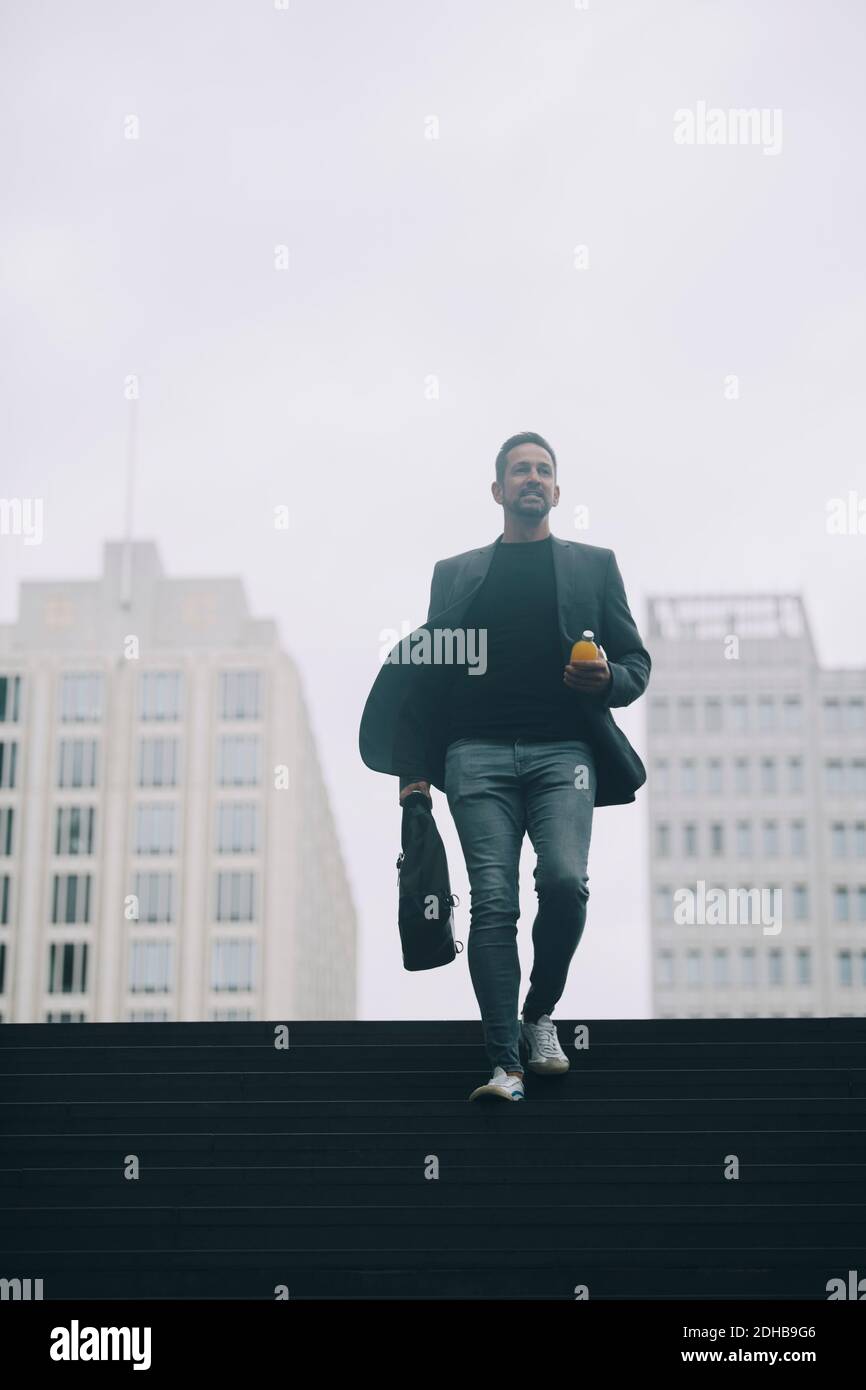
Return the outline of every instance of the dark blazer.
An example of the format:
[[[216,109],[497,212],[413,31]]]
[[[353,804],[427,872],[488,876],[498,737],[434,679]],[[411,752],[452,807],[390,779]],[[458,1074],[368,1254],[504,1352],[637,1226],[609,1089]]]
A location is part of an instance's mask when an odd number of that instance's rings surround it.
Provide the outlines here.
[[[628,607],[622,579],[613,550],[552,536],[559,625],[564,667],[569,661],[571,646],[587,627],[605,650],[613,679],[604,695],[572,693],[589,726],[597,777],[596,806],[630,803],[646,780],[645,766],[611,716],[610,708],[631,704],[647,687],[652,663]],[[360,757],[370,769],[389,774],[423,776],[443,792],[449,681],[456,667],[446,664],[415,664],[409,660],[417,634],[460,627],[469,602],[486,576],[496,546],[503,540],[501,534],[489,545],[435,562],[427,622],[396,644],[382,666],[366,700],[359,731]]]

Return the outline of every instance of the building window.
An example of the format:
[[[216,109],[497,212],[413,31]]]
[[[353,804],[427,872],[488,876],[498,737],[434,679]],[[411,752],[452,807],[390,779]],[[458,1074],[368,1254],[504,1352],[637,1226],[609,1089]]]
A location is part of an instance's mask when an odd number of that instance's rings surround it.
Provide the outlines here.
[[[686,985],[692,987],[696,987],[703,984],[703,962],[701,952],[697,950],[689,950],[686,955]]]
[[[783,703],[783,729],[788,732],[796,732],[802,728],[803,717],[802,702],[799,696],[785,696]]]
[[[653,767],[653,787],[655,792],[660,795],[668,795],[670,791],[670,769],[668,759],[655,759]]]
[[[259,720],[262,716],[262,673],[255,671],[231,671],[219,673],[219,718],[227,720]]]
[[[696,823],[691,822],[683,824],[683,854],[687,857],[695,857],[698,852],[698,846],[697,827]]]
[[[650,731],[657,733],[670,733],[670,707],[669,702],[666,698],[650,697],[649,716]]]
[[[768,964],[768,982],[771,986],[782,985],[783,981],[783,965],[782,952],[777,948],[770,949],[767,954]]]
[[[857,919],[861,922],[866,922],[866,885],[858,885],[857,890]]]
[[[846,827],[844,823],[838,822],[832,824],[831,829],[831,853],[834,858],[842,858],[846,857]]]
[[[833,699],[824,701],[823,709],[824,715],[824,724],[825,732],[829,734],[837,734],[842,732],[841,706],[838,700]]]
[[[710,794],[721,794],[723,790],[723,782],[722,761],[719,759],[711,759],[707,764],[707,792]]]
[[[174,738],[153,738],[141,738],[139,746],[138,787],[177,787],[179,739]]]
[[[225,871],[216,874],[216,921],[253,921],[256,917],[257,875],[253,872]]]
[[[778,903],[778,925],[781,926],[784,913],[784,902],[785,898],[783,889],[777,884],[769,883],[765,887],[766,898],[771,905],[771,910],[775,915],[776,909]],[[763,923],[763,906],[762,906],[760,919]],[[764,898],[762,894],[759,900],[763,904]]]
[[[765,857],[773,858],[778,857],[780,851],[778,822],[769,820],[763,822],[763,853]]]
[[[804,921],[808,920],[809,914],[809,903],[808,886],[804,884],[794,884],[792,889],[793,905],[793,916],[795,921]]]
[[[98,673],[71,673],[62,675],[60,679],[60,718],[62,722],[89,722],[101,720],[103,707],[103,676]]]
[[[825,764],[825,788],[827,793],[833,795],[840,795],[843,790],[843,765],[841,760],[827,760]]]
[[[680,768],[680,786],[682,794],[691,795],[696,794],[697,788],[697,784],[696,765],[694,759],[686,759],[681,761]]]
[[[866,728],[866,704],[862,698],[849,699],[845,707],[845,727],[848,732],[859,732]]]
[[[763,758],[760,763],[761,775],[761,790],[762,794],[775,794],[777,791],[777,775],[776,760],[772,758]]]
[[[47,993],[79,994],[87,992],[88,944],[83,942],[51,942],[49,946],[48,975]]]
[[[20,703],[21,677],[17,675],[0,675],[0,723],[18,723],[20,718]]]
[[[0,995],[6,992],[6,969],[7,949],[5,941],[0,941]]]
[[[709,828],[710,832],[710,854],[714,857],[719,857],[724,855],[724,828],[722,823],[711,823]]]
[[[792,757],[787,760],[788,782],[788,793],[802,793],[804,789],[804,772],[802,759],[798,757]]]
[[[696,719],[695,700],[691,697],[680,697],[677,701],[677,728],[679,732],[691,733],[696,731]]]
[[[805,857],[807,852],[806,845],[806,829],[805,822],[798,820],[790,822],[790,852],[793,857],[801,858]]]
[[[6,857],[12,855],[14,843],[14,807],[0,807],[0,856]]]
[[[736,822],[736,845],[737,855],[741,857],[750,857],[752,854],[752,831],[751,822],[746,820],[741,820]]]
[[[848,767],[848,789],[853,795],[860,796],[866,794],[866,760],[855,759]]]
[[[735,793],[738,795],[749,795],[751,790],[750,769],[749,760],[745,758],[737,758],[734,763],[735,781]]]
[[[850,920],[850,899],[849,890],[846,885],[836,885],[833,889],[833,919],[837,922],[846,922]]]
[[[60,806],[55,809],[55,821],[54,854],[60,856],[91,855],[94,851],[95,807]]]
[[[260,808],[256,803],[228,802],[217,805],[217,816],[216,849],[218,853],[255,853],[260,849]]]
[[[719,948],[713,951],[713,986],[718,987],[728,986],[730,982],[729,973],[729,957],[727,949]]]
[[[656,983],[662,987],[674,985],[674,961],[673,952],[668,949],[662,949],[657,956],[657,964]]]
[[[748,731],[748,707],[746,698],[743,696],[734,696],[731,700],[731,705],[732,727],[735,732],[741,733]]]
[[[134,891],[138,902],[139,921],[151,923],[173,923],[175,919],[175,875],[170,872],[144,872],[136,874]]]
[[[805,948],[799,948],[796,954],[796,983],[799,985],[809,985],[811,982],[811,955],[809,950]]]
[[[146,671],[140,675],[140,720],[162,722],[179,720],[182,716],[182,673],[177,671]]]
[[[172,990],[172,974],[173,950],[171,941],[133,941],[131,945],[129,961],[129,991],[133,993],[166,993]]]
[[[716,697],[706,697],[704,704],[704,726],[706,732],[719,732],[723,727],[722,712],[722,701]]]
[[[655,824],[656,848],[656,855],[659,857],[668,857],[670,853],[670,828],[669,824],[665,822]]]
[[[177,853],[177,807],[172,803],[138,804],[135,809],[135,821],[134,850],[135,854],[172,855]]]
[[[57,785],[61,788],[76,788],[95,787],[97,783],[97,744],[96,740],[78,739],[62,739],[59,744]]]
[[[253,735],[239,736],[222,736],[218,742],[217,767],[218,781],[220,785],[257,785],[260,780],[261,746],[259,737]]]
[[[774,698],[769,696],[760,696],[758,700],[758,730],[764,732],[774,730],[776,726],[776,707]]]
[[[257,943],[249,939],[234,940],[230,939],[222,939],[212,942],[211,979],[211,990],[216,991],[247,991],[255,989]]]
[[[15,789],[17,781],[18,742],[11,741],[0,741],[0,789],[8,790]]]
[[[852,953],[848,950],[838,952],[838,981],[840,985],[846,987],[851,986],[853,982],[852,969]]]
[[[866,822],[856,822],[853,827],[854,833],[854,858],[866,858]]]
[[[11,918],[11,885],[12,881],[11,876],[6,873],[0,876],[0,925],[9,925]]]
[[[756,954],[754,948],[745,948],[741,950],[741,982],[744,987],[753,987],[757,984],[756,965]]]
[[[53,879],[52,904],[52,924],[85,924],[91,921],[91,874],[54,874]]]

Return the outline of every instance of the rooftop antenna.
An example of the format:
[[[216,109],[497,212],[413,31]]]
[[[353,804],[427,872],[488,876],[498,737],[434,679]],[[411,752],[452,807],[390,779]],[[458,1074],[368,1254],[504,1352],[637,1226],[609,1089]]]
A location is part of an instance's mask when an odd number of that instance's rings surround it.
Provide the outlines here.
[[[121,606],[127,609],[131,608],[132,592],[132,547],[134,488],[138,438],[138,404],[137,395],[128,400],[128,418],[125,481],[125,513],[124,540],[121,561],[121,587],[120,598]]]

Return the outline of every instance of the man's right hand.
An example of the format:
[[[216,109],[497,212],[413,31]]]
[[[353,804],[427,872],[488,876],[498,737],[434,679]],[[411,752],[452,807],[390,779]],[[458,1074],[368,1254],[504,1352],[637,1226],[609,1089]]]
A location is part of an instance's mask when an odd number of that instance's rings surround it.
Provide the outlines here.
[[[432,804],[432,795],[430,789],[430,783],[425,781],[417,781],[409,784],[400,790],[399,799],[401,804],[413,792],[420,791],[427,795]]]

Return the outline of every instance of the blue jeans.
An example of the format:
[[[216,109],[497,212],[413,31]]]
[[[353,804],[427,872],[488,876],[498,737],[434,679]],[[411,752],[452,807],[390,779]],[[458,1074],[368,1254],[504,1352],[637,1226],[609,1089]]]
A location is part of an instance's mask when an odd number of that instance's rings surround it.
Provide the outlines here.
[[[581,741],[511,741],[465,738],[450,744],[446,752],[444,788],[465,858],[470,888],[469,970],[482,1018],[485,1048],[491,1065],[520,1071],[518,1001],[521,978],[516,933],[519,914],[519,861],[524,834],[527,830],[538,860],[534,873],[538,907],[532,933],[534,960],[522,1016],[530,1022],[552,1011],[564,992],[568,969],[585,925],[588,890],[587,865],[597,781],[592,748]]]

